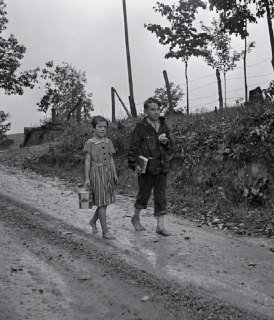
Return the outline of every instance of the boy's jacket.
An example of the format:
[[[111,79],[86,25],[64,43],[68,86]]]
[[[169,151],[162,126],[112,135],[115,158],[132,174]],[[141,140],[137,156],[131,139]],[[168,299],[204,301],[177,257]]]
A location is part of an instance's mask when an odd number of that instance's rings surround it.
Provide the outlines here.
[[[151,124],[147,120],[147,116],[139,122],[138,122],[132,134],[131,142],[128,154],[128,164],[130,169],[135,170],[137,166],[137,161],[139,154],[149,159],[147,167],[147,172],[152,174],[167,173],[170,171],[169,164],[169,157],[167,156],[171,154],[172,147],[172,143],[170,137],[169,130],[166,123],[164,117],[159,117],[160,125],[158,132],[158,134]],[[160,144],[159,139],[159,135],[163,134],[164,132],[168,140],[167,146]]]

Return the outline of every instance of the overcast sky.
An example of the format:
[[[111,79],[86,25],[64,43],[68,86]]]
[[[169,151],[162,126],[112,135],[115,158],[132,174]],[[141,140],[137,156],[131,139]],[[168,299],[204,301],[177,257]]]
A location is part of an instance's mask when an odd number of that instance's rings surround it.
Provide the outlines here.
[[[57,64],[65,61],[86,72],[88,81],[87,90],[93,93],[94,113],[110,117],[111,113],[111,105],[110,90],[111,86],[115,87],[122,98],[127,104],[128,90],[126,56],[124,38],[122,0],[6,0],[9,22],[6,34],[13,33],[27,49],[22,65],[22,69],[42,67],[46,61],[52,60]],[[157,0],[127,0],[128,18],[134,89],[135,99],[138,110],[142,110],[142,104],[145,99],[152,95],[155,89],[164,85],[162,71],[166,69],[170,80],[176,84],[180,84],[184,90],[185,84],[183,63],[177,60],[164,60],[167,49],[159,44],[155,35],[147,31],[144,27],[144,23],[163,23],[162,17],[152,10]],[[250,26],[251,40],[256,42],[256,47],[248,58],[248,73],[250,89],[260,84],[262,88],[267,87],[268,83],[272,78],[271,55],[266,21],[262,21],[258,24]],[[201,59],[192,58],[190,62],[189,69],[190,87],[190,110],[194,111],[203,107],[209,110],[218,104],[217,90],[214,71]],[[36,104],[40,99],[43,93],[38,89],[33,90],[25,90],[24,96],[6,96],[0,92],[0,107],[11,114],[12,128],[11,133],[23,132],[23,127],[39,125],[39,120],[45,116],[37,110]],[[243,84],[243,76],[242,61],[238,68],[228,74],[228,103],[233,104],[236,98],[244,96]],[[243,42],[238,38],[232,43],[238,51],[243,49]],[[212,17],[208,14],[204,14],[198,18],[209,24]],[[117,113],[120,118],[126,114],[119,105]],[[166,3],[176,3],[176,0],[162,0]],[[185,100],[180,106],[185,106]]]

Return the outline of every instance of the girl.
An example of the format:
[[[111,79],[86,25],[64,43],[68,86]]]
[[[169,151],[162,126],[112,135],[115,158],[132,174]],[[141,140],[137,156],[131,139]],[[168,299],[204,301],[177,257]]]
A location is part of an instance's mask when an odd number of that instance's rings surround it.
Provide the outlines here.
[[[109,232],[106,221],[106,210],[108,205],[115,202],[114,183],[118,183],[118,181],[113,156],[115,152],[112,142],[105,137],[108,125],[108,121],[102,116],[97,116],[93,118],[92,123],[94,137],[86,142],[84,146],[84,151],[86,152],[85,163],[85,188],[90,189],[94,197],[94,203],[97,207],[93,217],[90,221],[90,224],[94,233],[98,232],[96,224],[97,220],[99,219],[102,229],[102,236],[107,239],[114,239],[115,237]]]

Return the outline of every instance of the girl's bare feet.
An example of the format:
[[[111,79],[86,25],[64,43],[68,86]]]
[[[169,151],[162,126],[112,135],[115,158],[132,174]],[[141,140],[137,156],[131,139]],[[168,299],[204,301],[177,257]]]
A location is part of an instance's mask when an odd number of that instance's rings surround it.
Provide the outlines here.
[[[102,237],[109,240],[115,239],[115,236],[111,234],[111,233],[107,231],[108,232],[102,233]]]
[[[140,220],[133,217],[131,218],[131,222],[133,226],[136,231],[145,231],[146,229],[141,225]]]
[[[90,221],[89,223],[92,228],[92,232],[94,233],[98,233],[99,232],[97,228],[96,223],[91,220]]]

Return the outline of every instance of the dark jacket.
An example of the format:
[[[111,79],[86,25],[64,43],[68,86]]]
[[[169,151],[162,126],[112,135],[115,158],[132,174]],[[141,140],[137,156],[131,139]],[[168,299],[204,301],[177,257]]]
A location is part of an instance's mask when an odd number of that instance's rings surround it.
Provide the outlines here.
[[[151,124],[147,121],[147,116],[137,124],[132,134],[131,142],[128,154],[128,164],[130,169],[135,170],[137,166],[137,161],[139,154],[149,159],[147,167],[147,172],[152,174],[167,173],[170,171],[169,166],[169,156],[172,150],[172,143],[170,137],[169,130],[165,121],[164,117],[160,117],[160,126],[158,132],[158,134]],[[159,135],[163,134],[164,132],[168,138],[168,142],[165,146],[159,142]]]

